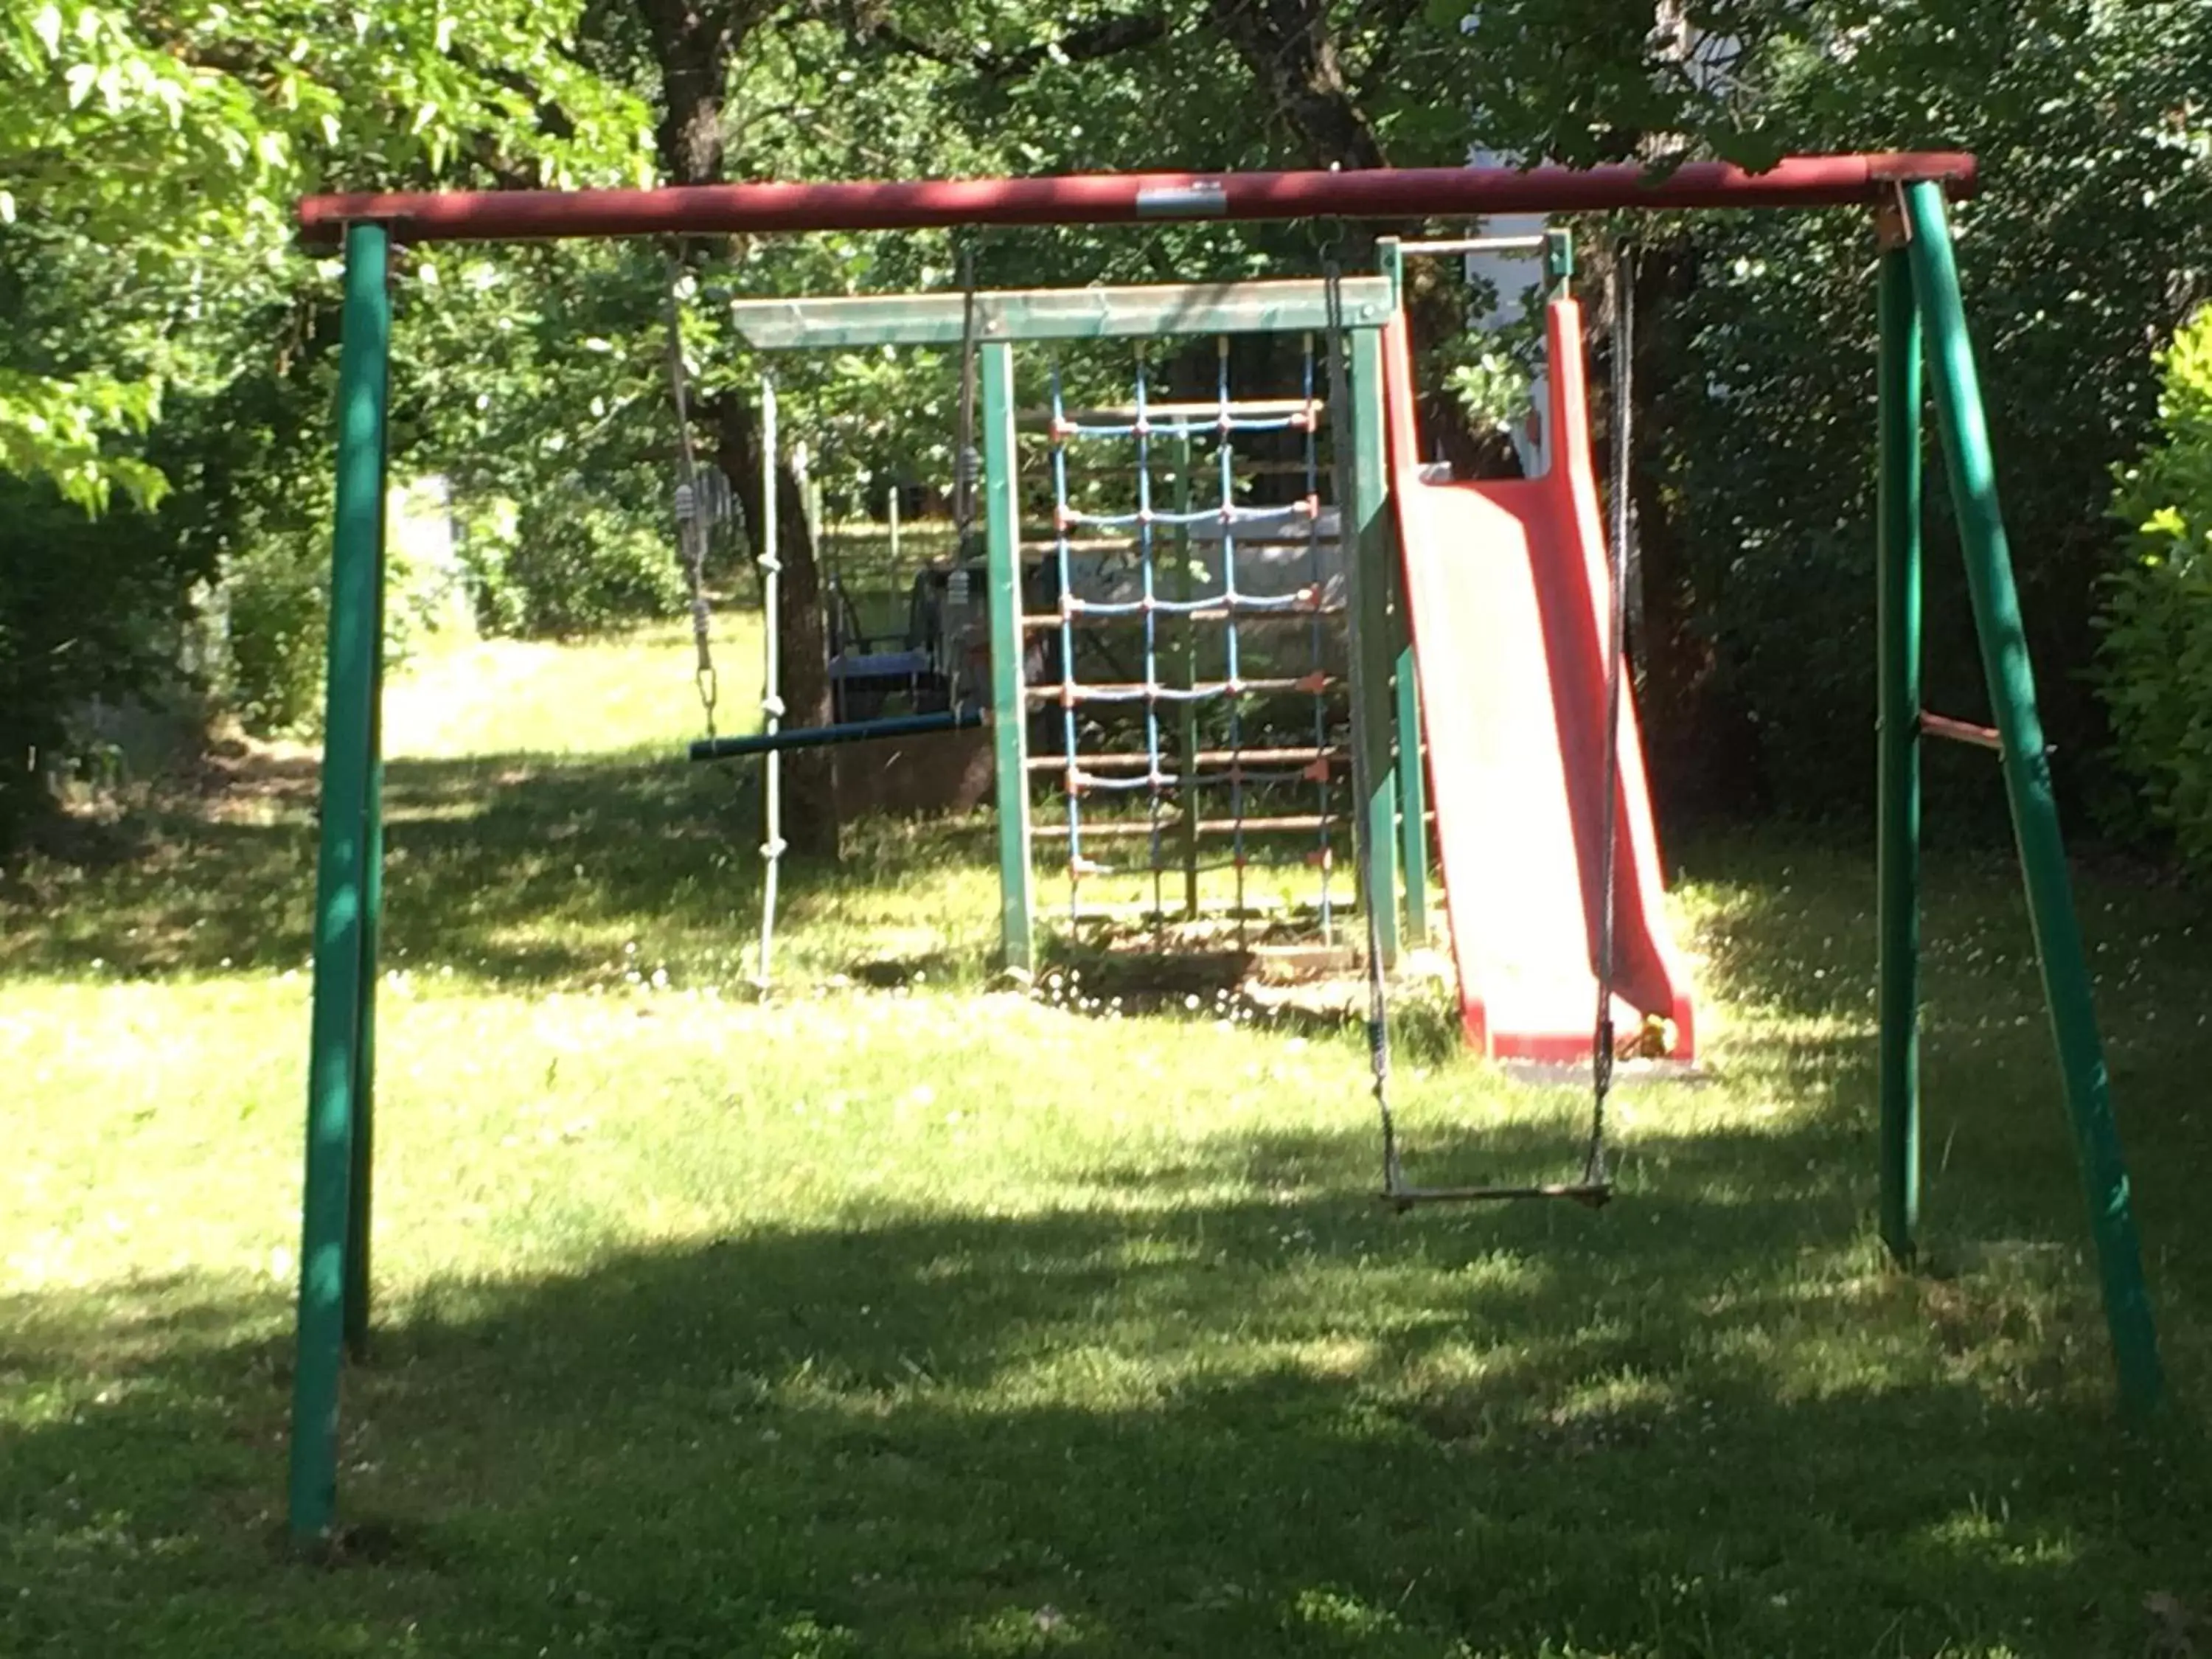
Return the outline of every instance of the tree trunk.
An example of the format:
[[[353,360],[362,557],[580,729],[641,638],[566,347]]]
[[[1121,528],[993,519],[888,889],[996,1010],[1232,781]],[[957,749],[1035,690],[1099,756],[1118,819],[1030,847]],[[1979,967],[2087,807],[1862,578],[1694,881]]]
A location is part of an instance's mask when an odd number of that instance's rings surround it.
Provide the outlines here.
[[[655,145],[663,173],[678,185],[717,184],[726,179],[724,104],[732,57],[774,9],[762,0],[635,0],[649,34],[662,88]],[[768,689],[781,697],[786,721],[793,726],[824,725],[830,718],[830,683],[820,570],[799,482],[787,459],[777,465],[780,685]],[[838,822],[827,751],[800,751],[785,757],[783,836],[793,853],[834,859],[838,852]],[[712,420],[709,447],[745,507],[748,524],[763,523],[758,411],[742,398],[726,396],[695,412]],[[705,244],[694,243],[686,258],[695,264],[706,256]]]
[[[1385,167],[1389,160],[1348,78],[1326,6],[1319,0],[1208,0],[1207,24],[1236,53],[1311,167],[1348,169]],[[1472,476],[1497,472],[1510,459],[1510,445],[1471,430],[1457,398],[1438,388],[1421,398],[1421,419],[1432,449]],[[1459,336],[1466,328],[1464,296],[1427,261],[1414,261],[1407,268],[1404,298],[1414,360],[1439,343]],[[1419,236],[1419,222],[1393,224],[1353,220],[1338,226],[1334,255],[1346,274],[1374,270],[1376,241],[1383,235]]]

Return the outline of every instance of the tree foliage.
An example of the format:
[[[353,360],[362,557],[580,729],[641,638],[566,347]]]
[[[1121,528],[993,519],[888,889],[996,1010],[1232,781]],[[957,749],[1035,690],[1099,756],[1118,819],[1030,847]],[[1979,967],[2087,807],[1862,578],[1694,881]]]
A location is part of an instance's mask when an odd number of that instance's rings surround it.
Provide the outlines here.
[[[1770,53],[1764,98],[1788,114],[1790,146],[1804,149],[1970,148],[1981,157],[1983,194],[1956,211],[1961,269],[2046,717],[2062,776],[2076,792],[2101,792],[2102,718],[2085,679],[2098,584],[2112,561],[2104,514],[2112,468],[2147,437],[2156,404],[2148,343],[2166,337],[2212,276],[2212,130],[2201,93],[2212,12],[2163,0],[1950,0],[1950,4],[1838,9],[1826,37]],[[1863,217],[1836,213],[1704,216],[1664,240],[1646,329],[1647,529],[1654,532],[1655,647],[1673,674],[1662,693],[1678,732],[1706,735],[1731,716],[1750,725],[1751,787],[1769,805],[1813,815],[1863,807],[1872,780],[1873,246]],[[1929,700],[1954,712],[1983,706],[1963,580],[1932,465]]]
[[[269,581],[283,559],[305,565],[310,590],[326,540],[323,472],[331,300],[320,273],[290,245],[293,199],[309,187],[471,182],[613,182],[639,176],[645,118],[636,102],[567,53],[578,7],[508,0],[405,0],[370,8],[319,7],[286,0],[185,0],[158,6],[0,0],[0,286],[10,325],[0,339],[0,845],[36,804],[40,771],[68,752],[72,710],[85,701],[178,679],[183,620],[234,562]]]
[[[323,548],[334,272],[289,248],[290,198],[319,186],[552,183],[1455,163],[1473,150],[1574,162],[1717,154],[1756,167],[1786,151],[1938,147],[1979,152],[1984,196],[1959,212],[1961,256],[2050,721],[2070,782],[2097,789],[2104,708],[2086,686],[2093,614],[2116,558],[2106,519],[2111,470],[2150,439],[2157,397],[2150,353],[2203,294],[2212,265],[2212,9],[2194,0],[407,0],[352,9],[269,0],[75,4],[0,0],[0,281],[21,306],[0,356],[0,494],[41,507],[9,520],[7,556],[49,556],[56,501],[113,509],[67,544],[116,540],[133,628],[79,629],[66,583],[0,592],[0,648],[19,664],[79,637],[161,655],[191,594],[236,586],[256,629],[311,646]],[[724,468],[759,519],[758,376],[775,368],[786,418],[835,495],[873,498],[890,478],[947,479],[956,444],[957,354],[939,349],[758,360],[726,327],[726,297],[984,286],[1235,277],[1364,259],[1371,228],[1165,222],[1133,227],[421,250],[400,270],[394,465],[452,478],[489,621],[565,630],[669,602],[674,439],[664,351],[672,274],[701,453]],[[1725,215],[1582,226],[1586,245],[1638,237],[1644,678],[1654,744],[1675,798],[1827,815],[1863,805],[1870,764],[1871,242],[1857,215]],[[825,694],[811,562],[789,469],[782,477],[793,718]],[[1931,701],[1973,712],[1963,598],[1940,532],[1931,546]],[[1493,342],[1454,340],[1468,299],[1449,269],[1429,267],[1414,301],[1440,380],[1494,379]],[[38,696],[82,696],[108,644]]]
[[[2158,436],[2137,462],[2120,472],[2112,514],[2126,528],[2125,562],[2112,574],[2101,626],[2099,684],[2112,713],[2118,755],[2130,774],[2141,781],[2141,803],[2152,822],[2172,834],[2183,854],[2200,868],[2212,869],[2212,305],[2184,327],[2161,360],[2164,372]]]
[[[143,281],[185,283],[215,274],[228,291],[281,289],[297,280],[286,249],[291,200],[314,185],[426,180],[465,168],[507,180],[557,184],[637,173],[637,121],[630,102],[562,52],[575,8],[503,0],[406,0],[362,9],[303,6],[287,0],[189,0],[158,8],[40,0],[0,0],[0,226],[94,246]],[[80,505],[102,507],[117,484],[149,505],[163,485],[129,450],[112,454],[108,440],[143,428],[156,410],[164,378],[143,362],[109,368],[96,329],[74,343],[83,365],[33,360],[0,365],[0,465],[21,477],[46,477]]]

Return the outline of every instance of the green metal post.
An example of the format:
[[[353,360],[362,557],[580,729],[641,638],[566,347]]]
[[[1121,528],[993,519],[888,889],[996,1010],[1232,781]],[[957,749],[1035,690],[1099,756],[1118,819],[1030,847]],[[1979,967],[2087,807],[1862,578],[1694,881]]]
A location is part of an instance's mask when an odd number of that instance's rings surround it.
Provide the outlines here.
[[[289,1498],[289,1527],[295,1540],[326,1534],[335,1515],[340,1380],[344,1339],[349,1202],[357,1127],[366,923],[368,912],[375,702],[378,552],[383,510],[386,374],[390,330],[387,234],[381,226],[357,223],[347,230],[343,343],[337,410],[337,477],[313,959],[314,987]]]
[[[348,1218],[344,1324],[347,1351],[356,1359],[365,1358],[372,1311],[372,1223],[374,1203],[375,1018],[384,872],[382,714],[386,627],[388,512],[379,510],[376,557],[375,649],[370,690],[369,778],[364,816],[365,857],[357,1038],[355,1054],[355,1109]],[[388,452],[381,465],[381,477],[389,481]]]
[[[1406,943],[1415,947],[1426,943],[1428,843],[1419,696],[1402,564],[1386,518],[1383,529],[1387,602],[1395,659],[1393,668],[1399,829],[1403,870]],[[1404,261],[1400,240],[1391,236],[1377,241],[1378,272],[1389,283],[1393,294],[1402,296]]]
[[[1358,557],[1346,573],[1349,648],[1358,654],[1364,705],[1352,708],[1352,740],[1365,748],[1367,800],[1354,802],[1354,811],[1366,813],[1368,865],[1364,894],[1375,907],[1379,954],[1385,966],[1395,965],[1398,953],[1397,784],[1390,754],[1395,713],[1388,689],[1395,655],[1388,607],[1392,540],[1388,519],[1388,483],[1381,337],[1376,328],[1364,326],[1351,331],[1352,400],[1348,425],[1339,422],[1334,441],[1354,445],[1353,512]]]
[[[1922,409],[1921,334],[1900,222],[1885,216],[1877,230],[1884,240],[1879,276],[1878,748],[1878,966],[1881,1232],[1893,1258],[1908,1262],[1915,1253],[1920,1198],[1919,924],[1921,785],[1919,759],[1922,647]]]
[[[2100,1267],[2104,1302],[2124,1404],[2133,1413],[2147,1413],[2156,1402],[2163,1387],[2154,1326],[2131,1206],[2130,1188],[2112,1109],[2081,931],[2073,901],[1972,347],[1941,187],[1932,182],[1903,186],[1915,294],[1929,338],[1931,378],[1984,671],[2000,737],[2002,763],[2039,957]]]
[[[1025,974],[1034,970],[1034,949],[1023,627],[1012,347],[1005,341],[983,343],[978,354],[982,405],[991,666],[1001,886],[1001,920],[1004,965]]]

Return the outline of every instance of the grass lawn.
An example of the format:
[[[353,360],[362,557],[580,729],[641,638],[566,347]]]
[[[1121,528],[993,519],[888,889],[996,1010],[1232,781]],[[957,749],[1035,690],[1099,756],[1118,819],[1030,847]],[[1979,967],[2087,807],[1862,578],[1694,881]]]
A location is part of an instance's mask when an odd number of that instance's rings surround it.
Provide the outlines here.
[[[0,898],[0,1066],[10,1155],[0,1170],[0,1655],[123,1655],[1377,1656],[1382,1659],[2212,1654],[2212,1236],[2191,1220],[2193,1181],[2212,1164],[2212,918],[2203,901],[2112,875],[2081,884],[2172,1386],[2172,1409],[2148,1436],[2119,1431],[2066,1131],[2016,886],[2001,859],[1930,859],[1927,1273],[1888,1271],[1873,1237],[1871,860],[1765,837],[1678,848],[1680,922],[1702,954],[1717,1082],[1626,1091],[1618,1204],[1388,1214],[1371,1201],[1376,1152],[1356,1036],[1250,1010],[1198,978],[1155,1007],[1066,975],[1028,997],[991,986],[995,890],[987,827],[874,827],[841,869],[792,872],[777,1002],[747,994],[759,826],[738,774],[672,759],[698,723],[681,630],[617,646],[474,647],[415,665],[391,692],[389,913],[380,1026],[376,1351],[347,1381],[341,1504],[352,1529],[333,1561],[295,1561],[280,1544],[306,1044],[313,770],[305,757],[257,759],[224,791],[157,809],[94,865],[35,865]],[[1511,1082],[1450,1052],[1433,994],[1411,1007],[1399,1085],[1414,1174],[1427,1181],[1556,1177],[1575,1164],[1583,1093]]]

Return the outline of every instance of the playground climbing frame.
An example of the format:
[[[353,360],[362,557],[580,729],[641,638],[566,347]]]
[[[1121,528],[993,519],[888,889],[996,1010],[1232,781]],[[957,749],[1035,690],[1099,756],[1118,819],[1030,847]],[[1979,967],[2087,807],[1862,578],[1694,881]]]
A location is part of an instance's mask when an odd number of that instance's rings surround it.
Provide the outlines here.
[[[1049,612],[1025,612],[1020,428],[1014,375],[1016,347],[1042,343],[1285,335],[1318,342],[1331,322],[1327,283],[1314,278],[979,293],[948,294],[738,301],[729,308],[732,325],[757,350],[957,344],[971,325],[978,344],[1003,958],[1009,969],[1033,971],[1037,959],[1036,840],[1065,840],[1073,908],[1088,864],[1085,841],[1144,839],[1149,872],[1169,868],[1165,835],[1226,835],[1240,889],[1249,836],[1308,832],[1331,858],[1331,809],[1267,818],[1245,812],[1245,780],[1280,747],[1247,753],[1241,741],[1245,700],[1264,696],[1312,697],[1316,712],[1338,678],[1310,661],[1294,674],[1244,675],[1243,632],[1256,617],[1306,617],[1322,605],[1316,583],[1287,596],[1242,592],[1237,586],[1238,527],[1293,519],[1318,558],[1318,450],[1303,464],[1316,480],[1289,509],[1239,505],[1231,438],[1239,432],[1297,432],[1310,438],[1325,420],[1356,450],[1352,501],[1358,553],[1342,574],[1347,650],[1364,653],[1373,708],[1351,710],[1349,742],[1368,744],[1369,801],[1346,803],[1370,820],[1364,892],[1390,896],[1378,913],[1386,961],[1396,956],[1401,780],[1419,775],[1418,706],[1393,690],[1407,642],[1396,609],[1382,441],[1380,332],[1397,310],[1397,284],[1383,276],[1343,279],[1340,319],[1352,343],[1352,410],[1329,412],[1315,392],[1309,357],[1300,397],[1242,401],[1231,396],[1224,349],[1214,399],[1153,404],[1139,374],[1137,405],[1125,410],[1072,411],[1056,400],[1048,426],[1054,507],[1048,543],[1057,593]],[[1075,718],[1084,706],[1120,703],[1141,713],[1145,738],[1139,776],[1151,811],[1142,823],[1085,823],[1083,796],[1121,792],[1132,781],[1084,764]],[[1123,511],[1087,514],[1067,500],[1068,457],[1076,445],[1133,440],[1139,453],[1133,501]],[[1081,529],[1125,536],[1134,546],[1141,592],[1134,600],[1097,601],[1077,594],[1068,566],[1072,538]],[[1153,442],[1202,434],[1218,438],[1212,501],[1163,507],[1152,499]],[[1076,628],[1085,619],[1133,618],[1145,633],[1144,674],[1133,682],[1085,681],[1076,671]],[[1161,536],[1203,524],[1218,532],[1223,586],[1191,599],[1164,595],[1158,582]],[[1226,673],[1182,685],[1163,671],[1158,623],[1169,616],[1214,622],[1225,631]],[[1164,739],[1164,715],[1218,700],[1229,707],[1230,738],[1221,752]],[[1046,684],[1029,684],[1024,662],[1031,635],[1049,633],[1060,640],[1058,670]],[[1063,753],[1032,758],[1029,751],[1031,708],[1059,708]],[[1062,821],[1037,823],[1029,781],[1041,773],[1060,778]],[[1201,820],[1196,787],[1225,781],[1233,795],[1225,817]],[[1302,765],[1328,764],[1326,716]],[[1172,823],[1159,811],[1170,795],[1181,796]]]

